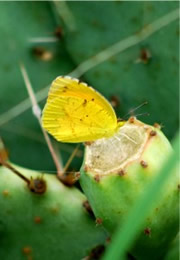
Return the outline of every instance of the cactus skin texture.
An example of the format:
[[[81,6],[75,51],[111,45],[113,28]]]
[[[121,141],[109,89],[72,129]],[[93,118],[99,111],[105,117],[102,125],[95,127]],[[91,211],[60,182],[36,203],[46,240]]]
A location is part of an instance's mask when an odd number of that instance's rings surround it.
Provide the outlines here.
[[[89,255],[91,250],[95,247],[103,244],[106,238],[106,234],[102,228],[97,226],[94,220],[89,215],[83,205],[87,198],[76,188],[69,188],[63,185],[54,175],[46,174],[40,175],[40,173],[15,166],[23,175],[29,178],[41,177],[45,181],[47,186],[44,194],[35,194],[29,190],[25,182],[15,175],[9,170],[0,166],[0,259],[9,260],[16,259],[21,260],[39,260],[43,259],[48,260],[50,259],[55,260],[59,259],[68,260],[79,260]]]
[[[135,119],[131,118],[118,132],[122,134],[117,134],[116,138],[106,139],[99,140],[86,147],[84,162],[81,169],[81,176],[80,180],[82,188],[88,199],[96,217],[100,219],[105,228],[112,234],[116,229],[118,224],[122,225],[132,207],[136,202],[139,196],[142,196],[146,186],[154,177],[169,153],[173,151],[170,144],[160,129],[147,125]],[[153,208],[149,214],[143,225],[140,233],[137,237],[135,242],[130,251],[135,258],[140,259],[162,259],[167,247],[176,235],[178,231],[178,182],[177,171],[174,171],[166,186],[164,188],[160,200],[154,202]],[[110,163],[113,170],[108,169]],[[131,153],[131,159],[126,155]],[[136,142],[131,142],[136,139]],[[116,160],[119,160],[117,164]]]

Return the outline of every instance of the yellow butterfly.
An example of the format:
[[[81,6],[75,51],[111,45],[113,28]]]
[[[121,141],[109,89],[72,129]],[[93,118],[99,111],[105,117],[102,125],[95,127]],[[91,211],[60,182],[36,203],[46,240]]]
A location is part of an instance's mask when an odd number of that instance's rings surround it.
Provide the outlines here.
[[[116,115],[112,107],[108,101],[99,93],[85,83],[81,82],[77,79],[66,76],[60,76],[55,79],[52,84],[49,92],[47,102],[44,108],[42,118],[42,124],[45,129],[59,141],[64,142],[79,143],[77,142],[93,141],[105,137],[110,137],[116,132],[118,128],[124,124],[124,122],[118,122]]]

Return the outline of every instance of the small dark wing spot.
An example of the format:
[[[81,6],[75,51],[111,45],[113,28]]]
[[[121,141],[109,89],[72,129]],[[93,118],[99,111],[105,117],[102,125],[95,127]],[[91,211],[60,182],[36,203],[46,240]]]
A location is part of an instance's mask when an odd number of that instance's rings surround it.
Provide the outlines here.
[[[62,92],[66,92],[68,88],[69,87],[65,86],[64,85],[63,90]]]
[[[84,107],[87,103],[87,100],[85,98],[82,104]]]

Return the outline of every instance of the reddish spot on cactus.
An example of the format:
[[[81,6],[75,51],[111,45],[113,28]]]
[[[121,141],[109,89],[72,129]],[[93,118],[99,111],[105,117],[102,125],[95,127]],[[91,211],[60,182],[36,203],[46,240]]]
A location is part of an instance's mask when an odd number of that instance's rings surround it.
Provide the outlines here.
[[[100,177],[101,176],[97,175],[95,177],[94,175],[94,179],[96,182],[100,182]]]
[[[106,239],[106,242],[108,245],[111,241],[111,237],[109,237]]]
[[[140,163],[143,168],[147,168],[148,166],[147,162],[146,162],[142,160]]]
[[[144,48],[142,48],[140,52],[140,54],[139,61],[140,61],[145,64],[147,64],[150,60],[152,56],[149,50],[150,49]]]
[[[151,236],[151,229],[149,228],[145,228],[144,230],[144,234],[149,236],[150,234]]]
[[[84,171],[87,172],[89,171],[89,168],[86,164],[84,167]]]
[[[57,38],[62,39],[63,34],[63,30],[62,27],[58,26],[55,30],[55,32],[54,33]]]
[[[46,189],[47,188],[46,183],[43,179],[42,177],[38,177],[34,179],[32,177],[29,184],[29,187],[30,191],[31,191],[37,194],[41,194],[45,193]]]
[[[161,125],[157,123],[154,123],[154,127],[158,129],[161,129]]]
[[[119,177],[120,175],[121,177],[125,175],[125,170],[121,169],[118,173]]]
[[[101,225],[103,221],[102,220],[101,218],[96,218],[96,222],[95,220],[96,224],[97,225]]]
[[[130,117],[128,121],[130,122],[128,123],[134,123],[135,121],[135,117]]]
[[[156,136],[157,134],[157,132],[153,130],[150,132],[150,136]]]
[[[33,47],[32,52],[33,55],[39,59],[43,61],[50,61],[53,57],[53,53],[47,49],[43,47],[37,46],[38,47]]]
[[[34,219],[34,222],[37,224],[42,223],[42,218],[40,216],[36,216]]]
[[[4,197],[8,197],[10,194],[8,190],[4,190],[2,193]]]
[[[61,176],[59,178],[63,184],[68,185],[66,186],[72,187],[76,181],[80,178],[80,172],[66,172]]]
[[[22,250],[23,254],[28,255],[32,253],[32,248],[28,246],[24,247]]]

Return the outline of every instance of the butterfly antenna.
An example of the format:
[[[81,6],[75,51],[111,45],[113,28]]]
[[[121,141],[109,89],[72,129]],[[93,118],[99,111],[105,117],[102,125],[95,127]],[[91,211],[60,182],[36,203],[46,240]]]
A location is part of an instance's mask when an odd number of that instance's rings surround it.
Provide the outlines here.
[[[57,173],[59,176],[63,174],[63,168],[54,149],[50,139],[48,135],[44,129],[43,128],[41,122],[41,110],[38,104],[31,84],[26,70],[23,64],[21,62],[20,64],[20,68],[24,81],[30,99],[32,104],[32,111],[35,116],[37,119],[41,128],[43,134],[48,147],[57,170]]]
[[[129,115],[133,115],[134,112],[145,105],[146,105],[149,103],[146,101],[144,102],[138,106],[133,109],[131,109],[128,113],[123,116],[123,118],[127,117]]]
[[[144,116],[150,116],[150,113],[146,112],[144,113],[140,113],[135,115],[135,117]]]

